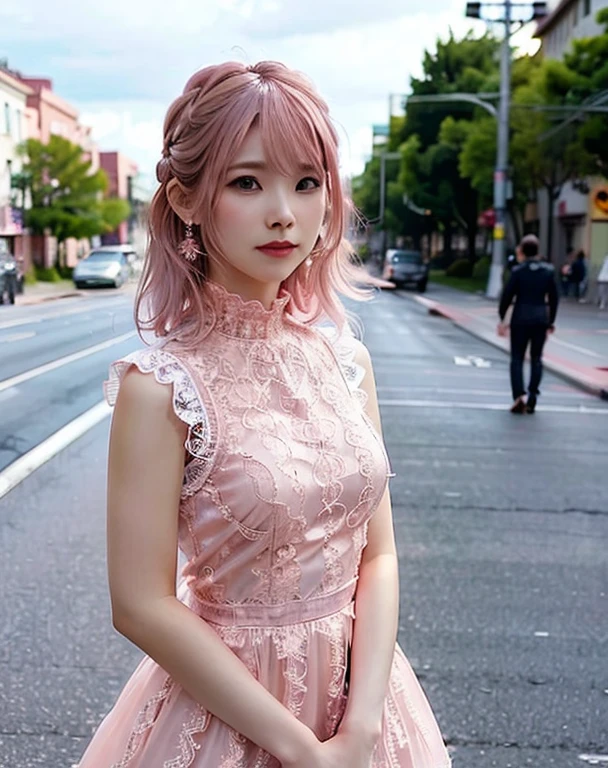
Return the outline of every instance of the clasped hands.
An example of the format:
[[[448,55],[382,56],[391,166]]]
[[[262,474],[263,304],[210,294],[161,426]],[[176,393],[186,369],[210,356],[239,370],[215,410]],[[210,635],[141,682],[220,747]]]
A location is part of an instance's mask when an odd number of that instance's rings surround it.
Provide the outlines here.
[[[290,763],[282,762],[282,768],[345,768],[372,768],[372,757],[377,739],[366,735],[361,735],[353,731],[339,731],[336,735],[324,742],[317,741],[312,744],[305,754]]]

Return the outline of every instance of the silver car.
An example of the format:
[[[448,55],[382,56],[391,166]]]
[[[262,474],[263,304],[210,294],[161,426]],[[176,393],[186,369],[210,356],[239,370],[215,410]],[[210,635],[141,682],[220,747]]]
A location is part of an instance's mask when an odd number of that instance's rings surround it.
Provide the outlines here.
[[[398,287],[410,284],[415,285],[420,292],[424,292],[427,287],[429,270],[428,266],[424,261],[421,253],[418,251],[399,249],[388,249],[386,254],[383,272],[383,278],[392,282]]]
[[[113,247],[109,246],[92,250],[74,269],[72,277],[75,287],[79,289],[85,287],[108,286],[119,288],[128,280],[132,273],[132,269],[129,259],[129,252],[122,246]]]

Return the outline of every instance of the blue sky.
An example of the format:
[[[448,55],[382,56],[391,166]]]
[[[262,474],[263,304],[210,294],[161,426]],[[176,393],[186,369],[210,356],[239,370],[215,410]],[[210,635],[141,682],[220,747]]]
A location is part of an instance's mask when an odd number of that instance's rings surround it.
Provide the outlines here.
[[[137,162],[144,177],[150,180],[161,149],[162,122],[168,105],[177,96],[191,73],[204,66],[232,58],[249,63],[262,59],[277,59],[308,74],[328,101],[343,140],[342,161],[344,174],[360,172],[371,147],[371,124],[386,122],[388,115],[388,94],[407,91],[410,75],[419,75],[423,52],[451,29],[463,35],[472,23],[464,18],[465,0],[373,0],[160,0],[104,0],[96,5],[77,0],[2,0],[0,7],[0,58],[8,58],[9,66],[27,75],[51,77],[56,92],[79,109],[82,122],[92,126],[101,149],[122,151]],[[476,22],[478,31],[484,30],[483,22]]]

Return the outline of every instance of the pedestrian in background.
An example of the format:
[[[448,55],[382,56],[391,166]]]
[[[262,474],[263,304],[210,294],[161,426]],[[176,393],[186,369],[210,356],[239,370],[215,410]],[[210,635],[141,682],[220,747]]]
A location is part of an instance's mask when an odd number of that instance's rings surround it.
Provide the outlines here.
[[[513,404],[511,408],[512,413],[534,412],[542,376],[542,356],[547,334],[553,332],[559,299],[553,267],[540,259],[538,238],[534,235],[526,235],[518,247],[525,261],[514,269],[500,299],[498,334],[505,337],[509,331],[504,319],[510,306],[514,302],[510,325],[511,360],[510,371]],[[530,347],[531,369],[527,401],[523,378],[524,360],[528,346]]]
[[[568,297],[570,293],[572,271],[572,267],[575,257],[575,253],[574,249],[569,249],[566,256],[566,260],[560,270],[560,284],[562,296]]]
[[[146,654],[86,751],[79,768],[262,768],[449,768],[450,759],[422,688],[396,641],[398,625],[398,568],[388,487],[389,468],[380,433],[379,410],[369,354],[349,330],[339,292],[360,299],[345,233],[348,207],[339,171],[338,139],[326,105],[305,77],[274,61],[247,66],[230,62],[197,71],[170,107],[165,121],[163,155],[156,168],[159,185],[150,207],[150,241],[137,301],[138,328],[154,332],[157,342],[114,363],[105,392],[116,407],[110,435],[108,493],[108,567],[114,626]],[[177,575],[178,547],[188,562]],[[331,318],[335,333],[318,327]]]
[[[574,297],[578,300],[583,300],[587,284],[587,268],[584,250],[579,250],[577,253],[571,268],[570,279],[573,286]]]
[[[608,254],[606,256],[597,278],[598,286],[598,298],[599,308],[602,310],[607,308],[608,304]]]

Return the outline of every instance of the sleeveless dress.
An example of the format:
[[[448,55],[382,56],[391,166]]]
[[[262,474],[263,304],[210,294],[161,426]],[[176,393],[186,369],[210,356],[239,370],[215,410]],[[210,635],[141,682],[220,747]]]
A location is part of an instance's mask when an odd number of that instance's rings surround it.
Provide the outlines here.
[[[364,394],[358,389],[364,370],[352,362],[358,341],[345,337],[332,341],[319,329],[298,322],[288,311],[290,296],[282,293],[267,311],[259,301],[246,301],[209,281],[204,287],[209,313],[206,336],[197,351],[185,351],[176,340],[138,351],[113,364],[105,390],[108,401],[114,404],[122,376],[132,364],[172,388],[175,414],[188,425],[187,454],[179,512],[179,546],[187,560],[178,583],[178,597],[213,628],[250,671],[281,703],[325,741],[335,733],[345,711],[348,657],[354,622],[354,595],[367,526],[385,490],[389,469],[384,447],[364,411]],[[149,657],[144,658],[98,729],[81,760],[78,768],[279,768],[280,762],[201,707]],[[383,730],[370,768],[449,768],[450,761],[431,709],[409,664],[397,644],[384,709]]]

